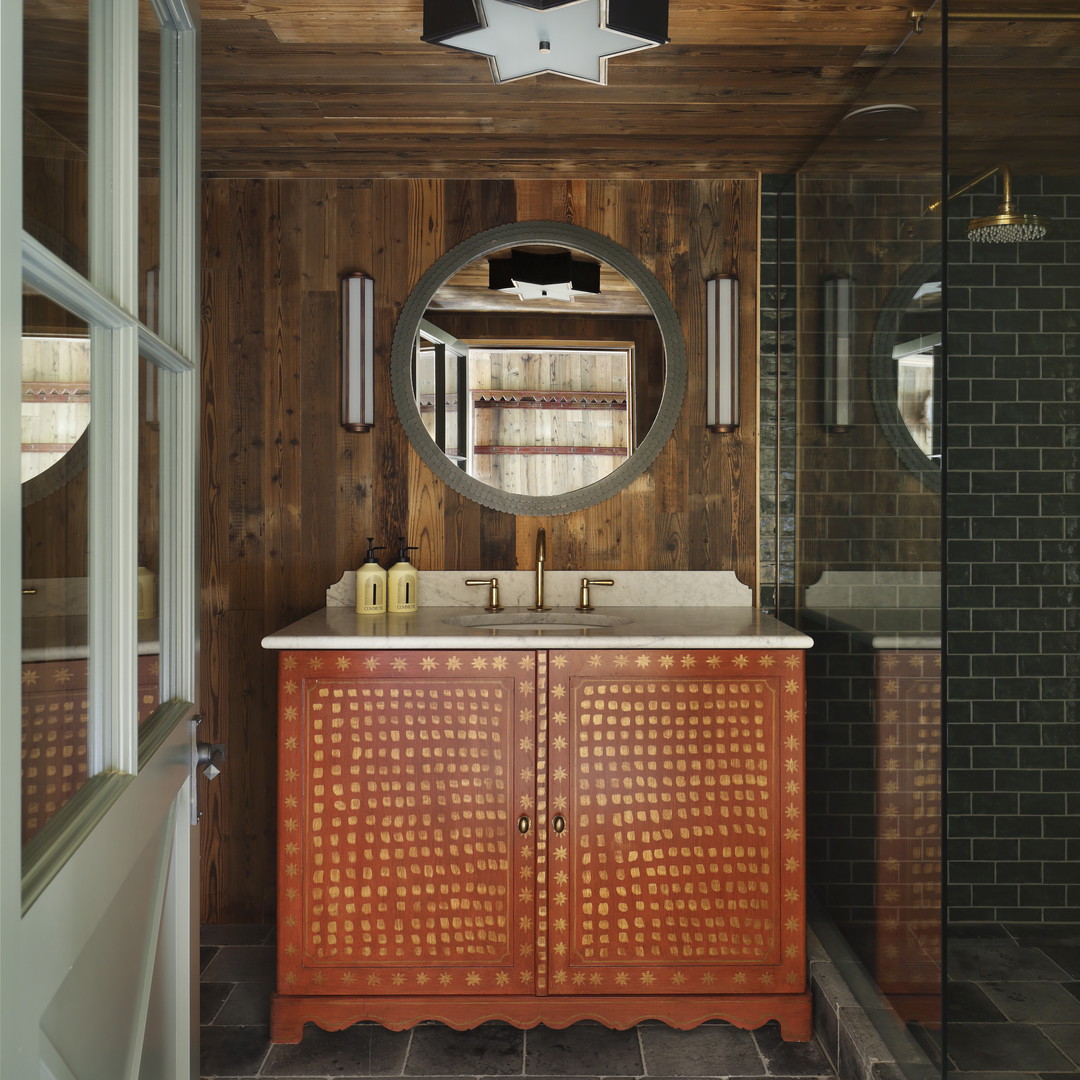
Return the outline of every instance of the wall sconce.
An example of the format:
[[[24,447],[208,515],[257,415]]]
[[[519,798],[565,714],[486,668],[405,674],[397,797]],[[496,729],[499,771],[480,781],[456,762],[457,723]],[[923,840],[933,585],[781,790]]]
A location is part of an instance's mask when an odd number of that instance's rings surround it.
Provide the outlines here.
[[[374,421],[374,280],[363,273],[352,273],[342,278],[342,425],[347,431],[361,433],[371,430]]]
[[[849,431],[853,422],[853,384],[851,340],[852,324],[851,291],[853,281],[845,276],[824,281],[823,315],[824,319],[824,424],[831,433],[841,434]]]
[[[719,276],[707,280],[707,359],[706,422],[709,429],[718,433],[732,433],[739,425],[738,399],[739,395],[739,285],[737,277]]]

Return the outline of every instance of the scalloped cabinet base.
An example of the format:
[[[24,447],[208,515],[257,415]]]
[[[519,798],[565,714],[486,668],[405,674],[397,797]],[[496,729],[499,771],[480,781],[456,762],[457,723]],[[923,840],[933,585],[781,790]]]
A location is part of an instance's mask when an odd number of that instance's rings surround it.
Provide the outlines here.
[[[778,1021],[785,1041],[809,1041],[812,1037],[810,993],[797,994],[741,996],[729,995],[670,997],[611,996],[579,998],[506,997],[416,998],[331,997],[319,999],[275,995],[272,1001],[271,1038],[274,1043],[300,1043],[306,1021],[330,1031],[344,1029],[359,1021],[372,1021],[392,1030],[403,1030],[429,1019],[461,1031],[492,1021],[501,1021],[519,1028],[547,1027],[562,1028],[583,1020],[593,1020],[615,1029],[625,1029],[647,1020],[657,1020],[684,1031],[712,1019],[725,1020],[741,1028],[754,1029],[772,1020]]]
[[[563,1027],[587,1018],[621,1029],[652,1018],[683,1029],[717,1018],[748,1029],[776,1019],[786,1040],[811,1038],[811,1006],[806,984],[803,755],[804,683],[802,650],[405,650],[299,650],[280,653],[278,984],[270,1021],[273,1042],[298,1042],[308,1020],[332,1031],[366,1019],[397,1030],[432,1019],[462,1030],[496,1019],[521,1027]]]

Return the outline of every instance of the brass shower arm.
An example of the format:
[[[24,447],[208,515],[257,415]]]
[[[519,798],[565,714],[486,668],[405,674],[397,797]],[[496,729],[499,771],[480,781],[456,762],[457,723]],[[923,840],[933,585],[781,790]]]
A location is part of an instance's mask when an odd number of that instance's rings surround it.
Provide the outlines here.
[[[1012,179],[1010,167],[1005,164],[999,164],[988,169],[973,179],[948,194],[945,198],[935,201],[926,208],[926,213],[936,211],[945,203],[971,190],[983,181],[996,173],[1001,173],[1003,181],[1003,194],[1002,210],[1009,213],[1012,208]]]

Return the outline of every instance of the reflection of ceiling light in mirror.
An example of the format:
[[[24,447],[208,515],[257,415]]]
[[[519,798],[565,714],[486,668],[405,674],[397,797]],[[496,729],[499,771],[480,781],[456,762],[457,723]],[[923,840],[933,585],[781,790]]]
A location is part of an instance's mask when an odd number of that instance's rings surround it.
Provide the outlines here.
[[[573,302],[574,297],[571,282],[564,282],[541,285],[514,279],[513,283],[514,289],[522,301],[526,301],[538,299],[551,299],[569,302]]]
[[[603,85],[607,82],[607,59],[667,43],[667,0],[425,0],[422,40],[488,56],[494,82],[499,83],[549,73]]]
[[[511,250],[510,258],[489,258],[488,288],[493,291],[516,292],[522,301],[545,299],[572,302],[577,294],[600,294],[600,267],[598,263],[573,259],[569,251],[558,251],[551,253],[539,253],[516,248]]]

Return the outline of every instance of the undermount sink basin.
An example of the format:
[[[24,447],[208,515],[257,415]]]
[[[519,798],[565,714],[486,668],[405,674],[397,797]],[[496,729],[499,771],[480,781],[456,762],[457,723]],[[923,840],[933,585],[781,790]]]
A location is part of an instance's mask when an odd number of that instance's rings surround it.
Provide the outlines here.
[[[572,630],[584,630],[625,625],[631,620],[622,617],[592,612],[562,611],[548,611],[540,612],[516,610],[518,611],[488,612],[458,616],[445,620],[448,624],[468,628],[490,629],[512,631]]]

